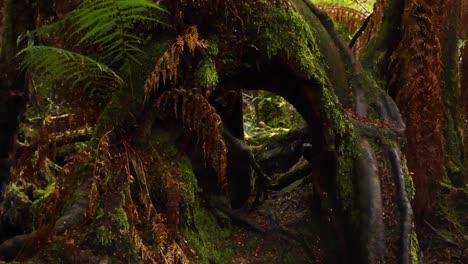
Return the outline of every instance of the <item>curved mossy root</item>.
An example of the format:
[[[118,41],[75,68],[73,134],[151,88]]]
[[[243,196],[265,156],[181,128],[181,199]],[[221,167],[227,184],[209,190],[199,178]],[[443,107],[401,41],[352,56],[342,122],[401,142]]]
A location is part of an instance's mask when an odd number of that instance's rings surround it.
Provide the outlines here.
[[[72,204],[56,222],[54,227],[51,233],[55,235],[61,235],[65,233],[65,231],[77,226],[85,221],[87,208],[89,203],[89,195],[92,181],[88,180],[76,189],[74,196],[74,200]],[[36,239],[38,239],[39,233],[34,231],[28,234],[18,235],[7,240],[0,244],[0,260],[7,261],[11,261],[26,252],[25,251],[34,246]]]
[[[308,0],[303,0],[310,10],[315,14],[330,36],[333,42],[340,51],[341,57],[355,80],[352,87],[355,95],[355,102],[354,109],[359,116],[367,118],[369,109],[371,106],[379,118],[392,124],[394,126],[384,127],[378,127],[370,125],[351,119],[360,138],[366,138],[361,141],[361,146],[364,154],[356,160],[357,180],[359,195],[359,205],[361,212],[361,252],[362,260],[366,263],[378,263],[383,262],[382,247],[383,243],[384,225],[381,218],[382,209],[381,187],[379,183],[377,161],[375,157],[373,144],[368,143],[375,142],[382,147],[388,162],[391,166],[391,178],[395,184],[395,193],[399,211],[400,222],[399,263],[411,263],[411,239],[413,220],[413,214],[406,189],[405,176],[403,169],[402,158],[400,154],[400,147],[404,142],[404,135],[406,127],[398,108],[395,103],[387,93],[379,88],[375,83],[366,76],[362,67],[346,44],[340,37],[328,15],[316,7]],[[369,106],[369,100],[372,96],[373,105]],[[376,226],[365,226],[375,222]],[[373,199],[367,202],[366,198]]]
[[[388,155],[390,158],[391,165],[391,169],[396,185],[398,199],[398,203],[400,212],[401,234],[400,247],[401,251],[401,264],[407,264],[411,263],[411,235],[413,231],[413,213],[411,205],[406,191],[405,176],[402,164],[401,159],[400,151],[395,147],[388,151]]]
[[[355,167],[358,172],[359,170],[359,178],[357,182],[357,187],[359,195],[358,201],[360,214],[360,244],[361,255],[365,263],[383,263],[383,233],[384,227],[382,217],[382,205],[381,190],[378,172],[377,158],[373,149],[368,141],[363,138],[360,143],[362,154],[355,160]]]

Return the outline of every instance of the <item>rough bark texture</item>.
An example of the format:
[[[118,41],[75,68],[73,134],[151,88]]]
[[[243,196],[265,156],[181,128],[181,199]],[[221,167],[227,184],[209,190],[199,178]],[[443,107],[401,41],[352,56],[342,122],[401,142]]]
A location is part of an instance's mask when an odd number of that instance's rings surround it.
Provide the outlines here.
[[[461,0],[453,0],[447,8],[444,18],[442,31],[443,37],[442,46],[443,44],[443,90],[444,112],[445,123],[444,130],[444,134],[446,145],[446,162],[445,166],[447,175],[453,186],[462,187],[464,182],[465,162],[465,152],[463,146],[462,133],[461,135],[462,128],[460,124],[460,113],[458,107],[457,100],[461,95],[459,86],[460,80],[460,73],[459,68],[460,58],[459,45],[461,21]]]
[[[415,185],[417,190],[414,205],[415,211],[419,214],[429,213],[433,207],[441,179],[445,176],[445,141],[443,133],[444,121],[442,94],[443,83],[442,78],[442,38],[443,18],[447,9],[448,1],[407,1],[403,14],[401,27],[402,31],[402,38],[390,59],[390,67],[392,74],[389,84],[389,90],[396,100],[407,125],[406,135],[407,139],[407,145],[405,152],[408,159],[408,167],[414,174]]]
[[[464,47],[461,51],[461,57],[462,59],[460,72],[461,74],[461,95],[459,101],[459,110],[461,113],[461,122],[463,130],[464,144],[464,153],[467,154],[468,152],[468,104],[465,102],[468,102],[468,45],[465,43]],[[466,25],[468,22],[468,4],[466,1],[462,1],[461,25]],[[465,157],[465,177],[464,182],[467,183],[468,181],[468,157]],[[461,37],[467,40],[468,36],[468,31],[467,27],[461,27]]]
[[[15,57],[17,52],[17,39],[19,35],[34,26],[34,10],[31,5],[31,1],[19,1],[5,0],[0,2],[0,99],[0,124],[2,127],[0,134],[0,197],[5,183],[9,182],[10,159],[14,152],[14,148],[20,115],[24,110],[25,101],[27,96],[26,82],[23,73],[19,71],[18,61]]]

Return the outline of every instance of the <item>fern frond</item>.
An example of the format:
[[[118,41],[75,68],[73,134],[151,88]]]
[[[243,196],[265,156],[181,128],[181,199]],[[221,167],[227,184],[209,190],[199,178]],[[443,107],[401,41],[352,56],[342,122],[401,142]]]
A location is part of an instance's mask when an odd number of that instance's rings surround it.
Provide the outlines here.
[[[23,56],[21,67],[43,83],[47,87],[57,83],[66,83],[72,87],[81,86],[86,89],[91,85],[95,86],[100,84],[109,87],[122,85],[124,82],[120,76],[107,66],[96,61],[89,57],[62,49],[48,46],[32,46],[22,50],[19,55]]]
[[[155,4],[148,0],[95,0],[93,1],[84,1],[73,17],[76,22],[77,31],[85,34],[80,38],[80,43],[87,42],[102,47],[104,52],[102,60],[107,61],[111,64],[124,60],[135,60],[133,54],[141,51],[137,46],[143,40],[132,31],[135,23],[146,21],[151,21],[157,23],[163,23],[157,19],[148,15],[152,11],[166,12],[163,8]]]
[[[334,21],[344,26],[344,29],[351,35],[355,33],[362,25],[367,16],[365,12],[342,6],[334,5],[319,5],[318,7],[328,13],[332,17]]]
[[[190,26],[183,35],[177,36],[175,41],[161,57],[157,61],[153,70],[148,77],[145,83],[145,97],[158,90],[161,81],[164,85],[167,80],[176,82],[177,68],[179,64],[181,55],[183,55],[185,46],[187,47],[191,55],[194,55],[195,51],[204,52],[208,46],[208,41],[199,38],[198,30],[196,26]]]
[[[165,92],[156,100],[155,107],[166,112],[172,112],[177,120],[187,129],[195,134],[197,138],[197,142],[201,144],[204,157],[205,160],[210,160],[213,167],[218,175],[218,183],[222,190],[227,194],[227,186],[228,182],[226,177],[227,157],[227,149],[223,139],[223,123],[216,111],[203,96],[201,90],[197,89],[184,90],[174,89]]]

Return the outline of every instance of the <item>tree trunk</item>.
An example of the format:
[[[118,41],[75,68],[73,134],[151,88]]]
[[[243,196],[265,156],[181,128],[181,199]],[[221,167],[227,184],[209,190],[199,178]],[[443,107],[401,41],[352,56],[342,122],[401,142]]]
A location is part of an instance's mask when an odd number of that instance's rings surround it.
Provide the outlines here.
[[[24,32],[33,28],[34,24],[34,10],[30,1],[24,1],[2,0],[0,3],[0,99],[0,123],[2,127],[0,134],[0,197],[2,197],[4,185],[9,182],[10,174],[10,157],[14,155],[15,138],[17,133],[20,115],[24,110],[27,95],[26,81],[23,73],[20,72],[16,57],[17,49],[17,38]]]

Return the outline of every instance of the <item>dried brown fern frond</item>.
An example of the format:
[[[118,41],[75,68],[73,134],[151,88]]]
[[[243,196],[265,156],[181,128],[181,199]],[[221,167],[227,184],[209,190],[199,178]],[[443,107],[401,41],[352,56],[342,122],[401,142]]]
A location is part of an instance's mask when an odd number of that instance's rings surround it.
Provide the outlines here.
[[[227,188],[226,170],[227,162],[227,149],[223,139],[223,125],[220,117],[215,110],[204,97],[199,89],[181,90],[176,89],[164,92],[156,101],[155,106],[165,111],[170,111],[174,113],[176,119],[180,121],[184,127],[190,131],[195,133],[198,142],[202,144],[202,148],[205,160],[209,159],[218,175],[218,182],[221,188],[226,192]]]
[[[374,5],[374,9],[365,29],[359,37],[356,43],[352,48],[355,55],[358,58],[366,46],[367,46],[371,39],[380,29],[384,16],[387,3],[387,0],[377,0]]]
[[[157,61],[153,70],[149,75],[144,85],[145,93],[145,97],[147,97],[152,93],[157,91],[161,82],[164,84],[168,81],[176,81],[177,75],[177,70],[181,57],[184,53],[184,48],[186,47],[191,55],[194,55],[196,51],[204,52],[208,45],[207,41],[199,38],[198,30],[196,26],[190,26],[183,35],[177,36],[175,41],[163,55]]]
[[[336,22],[342,25],[346,31],[351,35],[355,33],[362,25],[367,16],[368,15],[364,12],[350,8],[336,5],[319,5],[318,7],[328,13],[332,18]]]
[[[178,179],[179,168],[172,162],[172,156],[166,154],[156,147],[151,146],[143,151],[136,150],[129,147],[125,148],[127,163],[126,161],[127,181],[134,182],[139,186],[137,194],[132,194],[131,186],[127,184],[125,199],[126,210],[131,228],[130,229],[130,237],[137,248],[141,259],[147,263],[162,263],[164,259],[169,263],[188,263],[189,261],[181,247],[178,243],[176,238],[179,233],[180,221],[180,193],[184,186]],[[154,204],[151,193],[158,193],[158,203]],[[148,240],[143,240],[143,234],[150,234],[152,238],[151,244]],[[130,173],[131,170],[135,173],[134,177]]]
[[[95,214],[98,206],[98,202],[99,196],[103,194],[98,191],[107,189],[105,182],[109,176],[111,172],[112,164],[113,157],[111,153],[109,140],[109,136],[112,130],[107,132],[100,138],[97,149],[93,150],[89,150],[92,155],[85,157],[87,160],[83,160],[84,164],[88,164],[92,168],[93,172],[92,171],[91,187],[89,197],[88,211],[87,209],[88,216],[93,217]]]

